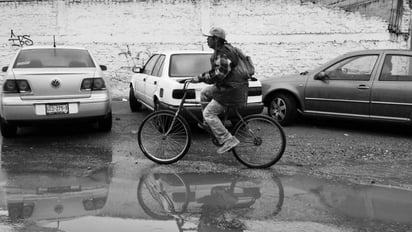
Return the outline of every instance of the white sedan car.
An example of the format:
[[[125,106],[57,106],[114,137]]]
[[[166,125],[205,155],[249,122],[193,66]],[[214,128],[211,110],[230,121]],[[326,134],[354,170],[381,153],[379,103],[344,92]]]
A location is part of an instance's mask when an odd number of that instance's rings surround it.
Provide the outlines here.
[[[154,53],[142,68],[133,68],[134,74],[131,79],[130,85],[129,98],[130,107],[133,112],[140,110],[143,105],[152,110],[165,109],[175,110],[178,106],[182,97],[182,84],[177,81],[189,78],[210,70],[210,58],[213,52],[205,51],[181,51],[169,51]],[[261,113],[263,109],[261,86],[260,80],[255,79],[249,81],[249,89],[247,106],[239,111],[243,115],[255,113]],[[192,83],[189,87],[188,98],[192,101],[200,102],[200,91],[208,84],[202,83]],[[201,110],[200,104],[190,103],[186,103],[186,109],[190,110],[198,116],[200,116]]]
[[[2,71],[6,73],[4,77],[0,100],[1,132],[3,137],[11,137],[16,135],[18,127],[29,124],[44,122],[56,122],[80,120],[90,120],[96,122],[102,131],[110,131],[112,126],[111,96],[104,80],[102,71],[108,69],[103,65],[99,65],[87,49],[72,47],[40,47],[30,46],[19,50],[9,66],[2,67]]]

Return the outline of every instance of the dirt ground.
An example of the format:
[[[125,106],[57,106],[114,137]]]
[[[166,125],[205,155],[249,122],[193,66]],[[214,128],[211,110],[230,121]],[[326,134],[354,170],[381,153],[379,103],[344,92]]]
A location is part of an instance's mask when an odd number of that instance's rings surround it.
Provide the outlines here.
[[[288,143],[285,154],[277,165],[283,172],[303,172],[320,177],[345,180],[355,183],[381,185],[390,185],[396,187],[408,188],[412,189],[412,145],[411,141],[412,135],[412,126],[388,123],[330,119],[320,118],[301,118],[296,124],[284,128],[287,135]]]
[[[281,174],[306,174],[338,181],[347,181],[359,184],[388,185],[405,188],[412,189],[412,125],[352,120],[343,120],[324,118],[307,118],[301,118],[294,124],[284,128],[287,138],[287,146],[283,157],[270,169]],[[238,161],[231,155],[225,156],[225,162],[222,162],[221,157],[210,151],[215,149],[206,133],[194,130],[195,136],[189,154],[183,159],[190,161],[205,161],[220,164],[227,162],[234,165],[239,165]],[[128,138],[128,131],[133,130],[130,126],[120,126],[124,123],[134,121],[133,126],[137,127],[145,113],[131,114],[127,108],[127,104],[123,103],[120,107],[125,112],[120,116],[130,115],[130,119],[123,118],[114,124],[123,128],[121,133],[126,133]],[[138,151],[131,156],[146,160],[137,147]]]

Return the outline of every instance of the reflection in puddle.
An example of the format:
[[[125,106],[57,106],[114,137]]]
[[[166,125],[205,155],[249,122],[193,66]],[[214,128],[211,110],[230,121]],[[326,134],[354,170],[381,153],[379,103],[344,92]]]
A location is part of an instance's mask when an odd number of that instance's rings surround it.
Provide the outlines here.
[[[409,189],[401,189],[382,186],[359,185],[353,184],[342,184],[331,181],[322,180],[304,176],[295,176],[291,177],[284,177],[282,180],[289,203],[282,208],[295,211],[282,215],[286,218],[293,218],[297,212],[304,214],[307,219],[317,218],[313,214],[324,213],[335,221],[356,228],[355,231],[365,228],[376,228],[368,231],[411,231],[412,227],[412,191]],[[308,203],[310,207],[303,205]]]
[[[9,219],[13,224],[18,223],[26,223],[31,228],[45,224],[53,223],[56,228],[63,221],[86,216],[97,215],[104,206],[107,200],[110,181],[110,168],[106,167],[99,170],[91,172],[86,176],[69,176],[59,173],[32,173],[28,172],[24,173],[7,173],[7,179],[3,183],[4,185],[2,189]]]
[[[138,187],[138,201],[143,210],[154,219],[163,220],[175,220],[179,231],[190,228],[194,226],[199,230],[215,231],[219,229],[232,229],[241,230],[246,229],[246,225],[241,221],[244,219],[262,219],[276,215],[280,212],[283,202],[284,195],[283,190],[283,186],[278,178],[264,179],[246,177],[227,174],[203,173],[204,174],[192,173],[150,173],[141,177]]]
[[[311,191],[318,196],[321,202],[327,207],[334,210],[336,214],[343,216],[365,220],[375,220],[406,224],[412,224],[412,191],[408,190],[392,188],[372,186],[353,186],[350,188],[346,188],[343,186],[335,185],[337,186],[330,185],[328,186],[321,186]]]
[[[376,186],[347,185],[305,176],[276,176],[269,170],[240,170],[234,174],[229,173],[185,172],[172,166],[152,166],[147,169],[138,170],[139,174],[126,177],[119,176],[124,167],[118,166],[120,171],[107,166],[98,170],[94,170],[88,174],[78,176],[55,172],[14,172],[3,168],[0,196],[5,204],[0,206],[6,214],[0,217],[0,228],[8,226],[16,231],[24,227],[28,231],[42,231],[54,228],[64,231],[132,231],[141,230],[149,231],[328,231],[412,231],[412,191]]]
[[[11,224],[22,228],[21,223],[28,226],[27,230],[32,231],[44,224],[53,224],[52,227],[58,227],[61,222],[81,217],[99,214],[107,200],[110,181],[110,168],[112,157],[111,149],[96,147],[82,147],[71,144],[38,144],[30,146],[23,146],[17,142],[4,143],[1,147],[1,170],[0,177],[1,181],[0,194],[1,200],[5,203],[1,207],[5,211]]]

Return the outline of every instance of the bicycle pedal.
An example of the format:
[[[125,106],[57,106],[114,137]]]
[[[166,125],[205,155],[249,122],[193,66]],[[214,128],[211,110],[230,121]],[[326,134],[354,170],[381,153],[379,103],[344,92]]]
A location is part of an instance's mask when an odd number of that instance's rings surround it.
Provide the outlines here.
[[[215,146],[220,147],[224,145],[222,144],[220,144],[216,138],[212,138],[212,142]]]

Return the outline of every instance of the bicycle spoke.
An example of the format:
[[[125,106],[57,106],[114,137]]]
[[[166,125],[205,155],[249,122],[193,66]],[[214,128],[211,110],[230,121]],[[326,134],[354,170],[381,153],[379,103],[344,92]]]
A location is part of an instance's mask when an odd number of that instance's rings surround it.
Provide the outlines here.
[[[139,201],[142,205],[143,208],[144,206],[145,211],[155,218],[162,219],[166,219],[170,218],[170,217],[166,210],[164,209],[159,191],[156,187],[156,183],[147,183],[147,179],[145,180],[140,180],[143,182],[139,183],[138,190],[138,197]]]
[[[190,145],[189,130],[187,125],[178,118],[174,121],[175,115],[169,112],[154,112],[145,119],[139,129],[138,136],[139,145],[146,156],[156,162],[163,163],[168,163],[176,161],[184,155]]]
[[[165,220],[175,218],[181,218],[181,214],[187,210],[187,206],[189,202],[189,198],[190,188],[178,174],[167,173],[158,173],[156,174],[147,174],[141,177],[137,189],[137,196],[139,204],[148,215],[158,219]]]
[[[240,125],[237,129],[235,135],[241,143],[236,147],[234,152],[236,157],[243,163],[252,167],[266,167],[271,165],[279,160],[284,151],[285,145],[285,139],[284,134],[280,126],[271,119],[261,116],[255,116],[247,119],[245,124]]]

